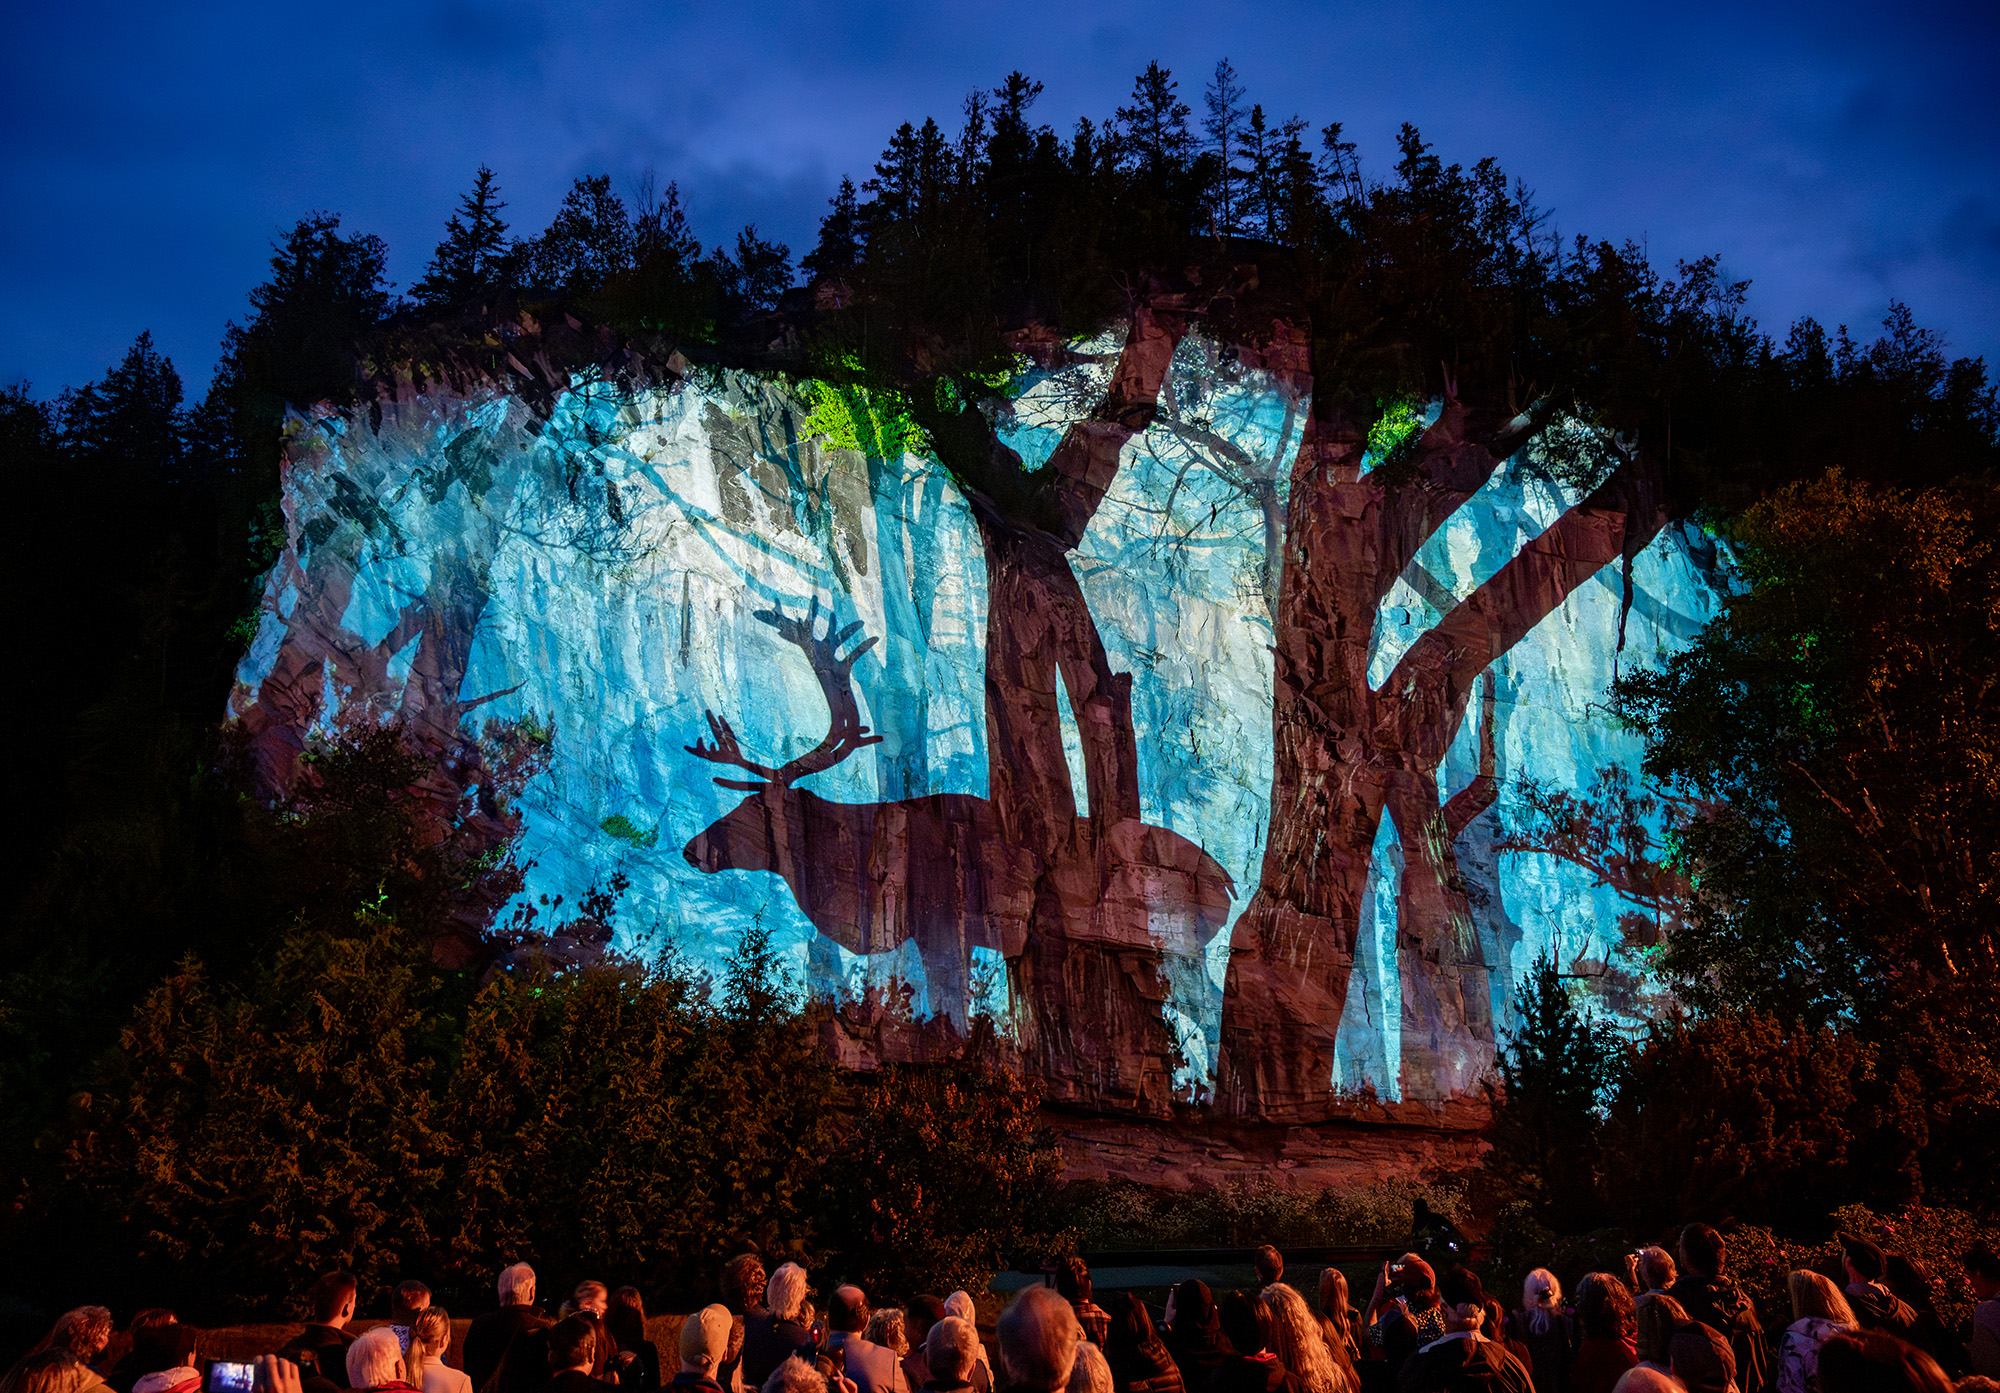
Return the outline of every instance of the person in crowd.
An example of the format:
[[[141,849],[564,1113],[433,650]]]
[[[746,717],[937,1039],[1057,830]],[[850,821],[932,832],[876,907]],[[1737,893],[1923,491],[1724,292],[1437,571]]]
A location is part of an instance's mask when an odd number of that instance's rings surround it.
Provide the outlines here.
[[[1841,1290],[1831,1280],[1816,1272],[1797,1270],[1788,1274],[1787,1287],[1792,1320],[1780,1338],[1776,1359],[1775,1382],[1778,1393],[1819,1393],[1818,1367],[1820,1348],[1830,1337],[1857,1329],[1854,1314]]]
[[[279,1352],[299,1366],[306,1377],[316,1375],[341,1388],[350,1387],[345,1355],[357,1336],[348,1328],[355,1314],[358,1285],[353,1274],[341,1270],[319,1277],[308,1296],[314,1318],[289,1342]]]
[[[724,1304],[711,1304],[694,1313],[683,1323],[678,1342],[679,1367],[668,1386],[680,1393],[724,1393],[719,1375],[725,1361],[735,1323],[740,1317]]]
[[[130,1393],[138,1377],[153,1370],[141,1366],[150,1360],[151,1354],[142,1353],[142,1347],[152,1332],[178,1324],[177,1314],[169,1308],[145,1308],[134,1314],[126,1329],[126,1351],[105,1378],[107,1385],[116,1393]]]
[[[1700,1322],[1689,1322],[1676,1331],[1669,1345],[1672,1373],[1690,1393],[1738,1393],[1736,1362],[1730,1340],[1720,1332]]]
[[[595,1377],[592,1372],[597,1360],[596,1346],[600,1332],[594,1320],[580,1313],[564,1318],[548,1328],[545,1337],[547,1375],[540,1387],[544,1393],[601,1393],[604,1389],[615,1386]],[[511,1365],[522,1351],[525,1342],[518,1339],[506,1362]]]
[[[1972,1318],[1970,1339],[1965,1347],[1967,1363],[1973,1375],[2000,1379],[2000,1255],[1984,1244],[1978,1244],[1962,1253],[1961,1261],[1976,1300]]]
[[[407,1377],[407,1366],[401,1343],[391,1327],[381,1326],[370,1330],[351,1340],[343,1351],[346,1386],[356,1390],[375,1390],[379,1393],[417,1393]]]
[[[602,1327],[612,1342],[612,1353],[607,1365],[622,1389],[656,1390],[661,1386],[662,1372],[658,1348],[646,1335],[646,1317],[642,1295],[636,1287],[625,1285],[611,1292]]]
[[[972,1393],[971,1374],[984,1350],[976,1328],[970,1321],[955,1316],[941,1315],[929,1328],[922,1343],[914,1353],[923,1363],[925,1375],[918,1386],[926,1393]]]
[[[1218,1308],[1206,1284],[1196,1279],[1187,1279],[1170,1289],[1164,1312],[1164,1342],[1189,1393],[1198,1393],[1205,1388],[1209,1376],[1231,1352],[1221,1331]]]
[[[1282,1254],[1272,1245],[1264,1244],[1257,1249],[1253,1257],[1253,1262],[1259,1287],[1267,1286],[1282,1281],[1285,1268]]]
[[[806,1271],[796,1263],[786,1263],[771,1273],[765,1287],[767,1306],[747,1315],[740,1376],[745,1386],[760,1388],[791,1355],[807,1350],[813,1345],[807,1308],[809,1289]]]
[[[862,1336],[870,1342],[889,1349],[897,1355],[899,1363],[911,1354],[911,1345],[908,1335],[905,1309],[896,1307],[876,1308],[870,1315],[868,1326]]]
[[[1669,1292],[1677,1279],[1678,1273],[1673,1257],[1660,1245],[1649,1245],[1628,1256],[1628,1285],[1639,1295]]]
[[[842,1285],[834,1291],[827,1313],[828,1332],[824,1344],[828,1350],[838,1352],[847,1378],[863,1393],[910,1393],[897,1353],[892,1349],[868,1339],[865,1334],[870,1321],[870,1310],[862,1289],[852,1285]]]
[[[911,1348],[902,1362],[906,1384],[913,1389],[919,1389],[933,1377],[924,1352],[929,1333],[936,1324],[947,1317],[943,1300],[933,1294],[921,1294],[909,1299],[905,1306],[905,1329]]]
[[[731,1352],[714,1376],[725,1390],[741,1386],[740,1372],[741,1352],[746,1340],[746,1320],[749,1315],[764,1308],[767,1275],[762,1261],[755,1253],[744,1253],[733,1258],[724,1268],[720,1282],[721,1303],[732,1313]]]
[[[1156,1331],[1145,1305],[1129,1292],[1113,1297],[1109,1309],[1111,1319],[1104,1349],[1116,1393],[1185,1393],[1179,1370]]]
[[[944,1311],[948,1315],[965,1320],[977,1327],[976,1306],[971,1296],[962,1289],[951,1293],[944,1301]],[[994,1383],[992,1363],[982,1342],[972,1380],[978,1393],[988,1393]]]
[[[1634,1346],[1639,1366],[1665,1373],[1671,1373],[1671,1341],[1675,1333],[1688,1322],[1687,1314],[1672,1297],[1659,1292],[1648,1292],[1634,1301]]]
[[[0,1393],[85,1393],[104,1386],[96,1374],[65,1347],[58,1346],[31,1353],[12,1366],[0,1382]]]
[[[31,1352],[38,1353],[52,1349],[66,1350],[77,1362],[90,1366],[109,1345],[113,1330],[113,1318],[108,1308],[101,1306],[82,1306],[63,1313]]]
[[[1005,1393],[1054,1393],[1067,1387],[1083,1332],[1070,1303],[1049,1287],[1028,1287],[1017,1294],[1000,1316],[997,1325],[999,1351],[1006,1378]]]
[[[477,1393],[485,1393],[518,1337],[542,1335],[552,1323],[535,1305],[536,1273],[527,1263],[516,1263],[499,1272],[496,1283],[499,1310],[476,1317],[468,1328],[462,1352],[462,1366]],[[537,1338],[534,1359],[540,1359],[545,1343]]]
[[[1093,1286],[1088,1268],[1082,1258],[1073,1256],[1057,1268],[1055,1276],[1056,1291],[1070,1304],[1087,1339],[1101,1347],[1108,1333],[1109,1315],[1093,1301]]]
[[[1892,1293],[1911,1308],[1915,1321],[1910,1340],[1935,1358],[1949,1377],[1966,1372],[1962,1348],[1947,1329],[1936,1307],[1936,1286],[1921,1262],[1903,1253],[1886,1252],[1883,1281]]]
[[[1424,1345],[1443,1337],[1446,1332],[1445,1313],[1437,1292],[1434,1269],[1421,1257],[1413,1251],[1384,1266],[1364,1317],[1372,1358],[1378,1350],[1391,1369],[1399,1371],[1408,1358]]]
[[[425,1283],[415,1280],[407,1280],[397,1285],[392,1294],[387,1323],[391,1327],[408,1331],[418,1313],[430,1306],[433,1294]],[[407,1352],[407,1333],[403,1338]]]
[[[424,1393],[473,1393],[470,1377],[462,1370],[451,1368],[444,1360],[452,1338],[451,1318],[447,1310],[427,1304],[412,1315],[408,1331],[406,1357],[408,1381]]]
[[[1637,1364],[1632,1297],[1622,1280],[1608,1272],[1588,1273],[1578,1286],[1576,1308],[1580,1335],[1571,1365],[1569,1384],[1572,1393],[1610,1393],[1621,1375]]]
[[[1484,1337],[1501,1346],[1527,1371],[1532,1381],[1532,1353],[1525,1344],[1507,1330],[1506,1314],[1498,1299],[1489,1294],[1485,1298],[1485,1317],[1481,1332]]]
[[[1204,1393],[1301,1393],[1291,1373],[1270,1349],[1270,1316],[1265,1306],[1241,1292],[1232,1293],[1221,1303],[1219,1318],[1224,1336],[1234,1352],[1225,1358],[1209,1376]]]
[[[1729,1338],[1735,1362],[1736,1380],[1744,1393],[1764,1393],[1768,1364],[1764,1334],[1752,1301],[1727,1274],[1727,1248],[1721,1235],[1707,1224],[1693,1223],[1683,1229],[1677,1245],[1679,1273],[1669,1292],[1693,1320],[1711,1327]]]
[[[176,1324],[147,1332],[143,1344],[135,1342],[134,1353],[144,1352],[140,1361],[151,1366],[134,1381],[134,1393],[197,1393],[202,1384],[197,1334],[188,1327]]]
[[[1512,1314],[1509,1323],[1513,1336],[1529,1351],[1527,1363],[1539,1393],[1568,1393],[1570,1368],[1574,1354],[1576,1336],[1573,1318],[1564,1306],[1561,1283],[1548,1269],[1536,1268],[1523,1281],[1521,1307]]]
[[[1322,1335],[1335,1359],[1351,1372],[1360,1358],[1358,1339],[1358,1314],[1352,1308],[1346,1276],[1339,1268],[1330,1266],[1322,1269],[1318,1280],[1319,1322]]]
[[[1953,1393],[1953,1385],[1933,1359],[1918,1348],[1884,1331],[1864,1328],[1832,1337],[1821,1347],[1819,1367],[1820,1386],[1824,1393]]]
[[[1114,1393],[1113,1377],[1103,1349],[1087,1340],[1079,1343],[1065,1393]]]
[[[1401,1393],[1456,1393],[1460,1390],[1484,1389],[1502,1393],[1535,1393],[1527,1370],[1501,1346],[1481,1333],[1487,1316],[1484,1288],[1476,1274],[1459,1264],[1447,1269],[1437,1283],[1446,1322],[1446,1334],[1424,1345],[1405,1362],[1398,1377]]]
[[[575,1287],[566,1306],[565,1314],[578,1314],[585,1313],[602,1316],[609,1305],[609,1291],[603,1283],[595,1280],[584,1280]]]
[[[1269,1348],[1276,1360],[1290,1371],[1300,1393],[1357,1393],[1358,1385],[1350,1369],[1338,1362],[1328,1347],[1303,1297],[1293,1288],[1281,1282],[1268,1283],[1257,1296],[1265,1309]]]
[[[834,1393],[834,1386],[816,1366],[797,1354],[786,1358],[761,1387],[761,1393]]]
[[[1843,1233],[1839,1237],[1846,1280],[1844,1291],[1859,1327],[1883,1331],[1900,1339],[1907,1339],[1916,1325],[1916,1313],[1895,1295],[1883,1281],[1887,1264],[1883,1250],[1869,1239]]]
[[[1622,1375],[1614,1388],[1614,1393],[1684,1393],[1683,1385],[1669,1373],[1662,1372],[1643,1365],[1638,1365]]]
[[[2000,1380],[1976,1374],[1959,1379],[1954,1385],[1954,1393],[2000,1393]]]

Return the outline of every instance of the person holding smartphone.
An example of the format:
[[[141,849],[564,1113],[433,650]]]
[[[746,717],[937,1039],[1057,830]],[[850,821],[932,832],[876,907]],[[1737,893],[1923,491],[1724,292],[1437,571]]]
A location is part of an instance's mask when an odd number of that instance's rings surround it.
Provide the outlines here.
[[[145,1332],[142,1340],[134,1342],[133,1352],[147,1367],[133,1383],[133,1393],[192,1393],[203,1385],[203,1376],[198,1367],[199,1354],[196,1334],[190,1327],[174,1324]]]

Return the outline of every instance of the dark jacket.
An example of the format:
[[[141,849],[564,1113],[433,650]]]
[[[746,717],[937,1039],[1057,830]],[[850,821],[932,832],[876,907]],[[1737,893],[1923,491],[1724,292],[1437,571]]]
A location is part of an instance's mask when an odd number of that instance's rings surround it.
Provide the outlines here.
[[[1904,1340],[1911,1340],[1917,1321],[1914,1309],[1877,1283],[1860,1283],[1845,1287],[1845,1294],[1859,1324],[1865,1329],[1881,1330]]]
[[[802,1353],[813,1347],[811,1332],[804,1326],[792,1321],[779,1321],[769,1310],[759,1310],[746,1316],[745,1342],[741,1362],[741,1377],[745,1387],[760,1388],[770,1375],[794,1353]]]
[[[1401,1301],[1390,1306],[1377,1322],[1386,1361],[1390,1368],[1398,1370],[1422,1347],[1445,1335],[1443,1305],[1435,1300],[1430,1306],[1414,1311]]]
[[[339,1388],[350,1387],[345,1358],[347,1348],[358,1338],[353,1331],[317,1323],[306,1324],[299,1335],[285,1345],[279,1353],[295,1361],[298,1352],[309,1351],[313,1354],[320,1376]]]
[[[603,1393],[607,1390],[614,1389],[617,1385],[596,1378],[580,1370],[571,1369],[551,1376],[546,1376],[538,1387],[540,1393]]]
[[[648,1393],[661,1387],[660,1362],[657,1347],[651,1340],[644,1340],[629,1348],[622,1347],[610,1356],[607,1367],[615,1373],[619,1387],[629,1393],[635,1389]]]
[[[1214,1326],[1214,1316],[1211,1309],[1205,1322],[1185,1315],[1173,1326],[1163,1331],[1163,1341],[1179,1372],[1185,1389],[1192,1393],[1202,1393],[1209,1377],[1231,1353],[1227,1341]]]
[[[553,1322],[532,1305],[511,1305],[475,1318],[468,1328],[462,1350],[462,1366],[476,1393],[484,1393],[517,1335],[532,1330],[546,1330]]]
[[[1404,1364],[1398,1381],[1402,1393],[1537,1393],[1523,1365],[1497,1343],[1483,1339],[1458,1337],[1432,1342],[1413,1354]]]
[[[1680,1276],[1667,1293],[1684,1308],[1692,1320],[1707,1325],[1728,1338],[1736,1364],[1736,1381],[1741,1393],[1760,1393],[1768,1381],[1768,1356],[1761,1326],[1751,1299],[1727,1276],[1711,1278],[1693,1272]]]
[[[1227,1356],[1208,1377],[1203,1393],[1298,1393],[1296,1381],[1288,1369],[1276,1357],[1268,1354],[1244,1357],[1235,1353]]]
[[[1573,1318],[1567,1311],[1537,1312],[1518,1310],[1510,1315],[1507,1324],[1508,1333],[1528,1350],[1529,1357],[1528,1368],[1537,1393],[1568,1393],[1570,1366],[1573,1358],[1576,1340]]]
[[[682,1372],[675,1374],[666,1386],[674,1389],[685,1390],[685,1393],[723,1393],[723,1388],[716,1380],[699,1375]]]

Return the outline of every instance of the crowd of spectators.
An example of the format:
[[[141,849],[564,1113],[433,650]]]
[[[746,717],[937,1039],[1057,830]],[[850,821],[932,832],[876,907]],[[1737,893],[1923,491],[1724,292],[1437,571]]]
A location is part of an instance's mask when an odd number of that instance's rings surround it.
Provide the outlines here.
[[[805,1269],[789,1261],[768,1273],[757,1255],[736,1257],[720,1275],[719,1298],[682,1322],[671,1368],[650,1338],[640,1292],[583,1281],[551,1317],[538,1305],[535,1271],[518,1263],[498,1273],[496,1309],[470,1321],[452,1364],[453,1322],[420,1281],[395,1288],[385,1321],[356,1333],[356,1279],[329,1273],[310,1292],[311,1322],[254,1366],[203,1361],[200,1334],[160,1308],[136,1313],[114,1347],[112,1315],[102,1306],[71,1310],[0,1382],[0,1393],[606,1393],[1162,1393],[1661,1393],[2000,1393],[2000,1257],[1982,1246],[1963,1256],[1978,1301],[1967,1340],[1944,1326],[1921,1267],[1860,1237],[1842,1236],[1844,1283],[1808,1270],[1789,1274],[1790,1323],[1770,1331],[1728,1271],[1728,1249],[1716,1230],[1696,1223],[1680,1233],[1674,1254],[1654,1245],[1629,1256],[1624,1273],[1589,1272],[1569,1300],[1554,1274],[1539,1268],[1525,1279],[1518,1308],[1507,1310],[1472,1269],[1454,1262],[1440,1270],[1416,1251],[1384,1263],[1359,1312],[1338,1267],[1320,1271],[1313,1303],[1285,1279],[1284,1257],[1268,1245],[1255,1254],[1256,1285],[1219,1296],[1200,1280],[1183,1280],[1167,1291],[1160,1316],[1129,1290],[1098,1300],[1087,1265],[1073,1258],[1015,1296],[998,1316],[989,1350],[969,1294],[921,1295],[877,1308],[857,1285],[837,1285],[819,1309]]]

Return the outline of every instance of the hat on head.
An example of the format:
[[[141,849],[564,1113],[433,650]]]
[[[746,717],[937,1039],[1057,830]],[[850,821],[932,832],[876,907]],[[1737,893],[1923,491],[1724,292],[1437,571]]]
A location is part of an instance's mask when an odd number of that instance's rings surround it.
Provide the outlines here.
[[[1395,1283],[1400,1290],[1407,1292],[1421,1292],[1433,1290],[1436,1280],[1434,1269],[1425,1260],[1413,1254],[1406,1254],[1398,1261],[1402,1271],[1395,1274]]]
[[[1736,1370],[1734,1356],[1727,1339],[1712,1327],[1699,1322],[1690,1322],[1675,1331],[1669,1346],[1672,1371],[1686,1386],[1691,1393],[1724,1393],[1733,1388]]]
[[[1880,1278],[1886,1269],[1886,1256],[1879,1246],[1865,1237],[1844,1233],[1837,1238],[1848,1262],[1865,1278],[1872,1281]]]
[[[733,1317],[725,1306],[712,1303],[687,1318],[681,1329],[678,1345],[680,1357],[684,1362],[701,1366],[712,1372],[719,1366],[726,1352],[732,1329]]]

